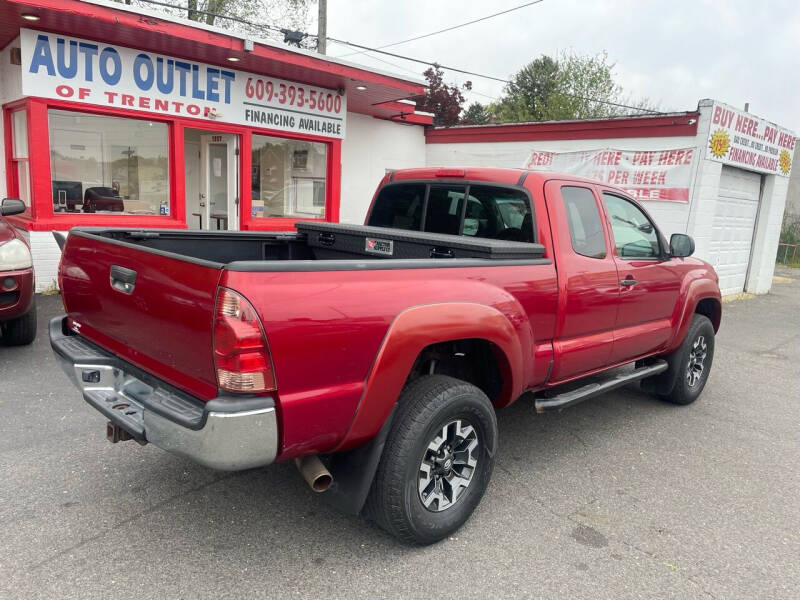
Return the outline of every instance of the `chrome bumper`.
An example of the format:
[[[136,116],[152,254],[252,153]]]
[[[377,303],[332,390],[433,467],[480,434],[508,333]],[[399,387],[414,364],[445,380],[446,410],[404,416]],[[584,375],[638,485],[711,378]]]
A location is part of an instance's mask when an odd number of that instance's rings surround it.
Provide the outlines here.
[[[270,397],[219,397],[205,403],[142,371],[80,337],[64,332],[63,317],[50,321],[50,343],[61,367],[83,394],[84,399],[113,423],[141,442],[150,442],[164,450],[188,458],[205,466],[222,470],[238,470],[267,465],[274,461],[278,448],[278,431],[274,400]]]

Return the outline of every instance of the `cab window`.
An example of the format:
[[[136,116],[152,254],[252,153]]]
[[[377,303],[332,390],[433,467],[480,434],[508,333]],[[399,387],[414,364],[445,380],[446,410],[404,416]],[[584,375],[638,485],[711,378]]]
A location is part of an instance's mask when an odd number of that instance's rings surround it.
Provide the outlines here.
[[[561,188],[561,194],[570,234],[572,248],[576,253],[586,257],[602,259],[606,257],[606,248],[605,239],[600,212],[593,193],[589,188],[566,186]]]
[[[611,225],[617,256],[621,258],[657,258],[660,254],[660,247],[656,228],[643,211],[630,201],[615,195],[604,193],[603,198]]]
[[[368,221],[370,226],[389,227],[474,237],[526,242],[535,242],[534,223],[530,199],[524,191],[508,187],[479,184],[475,185],[436,183],[398,183],[385,186],[379,193]]]

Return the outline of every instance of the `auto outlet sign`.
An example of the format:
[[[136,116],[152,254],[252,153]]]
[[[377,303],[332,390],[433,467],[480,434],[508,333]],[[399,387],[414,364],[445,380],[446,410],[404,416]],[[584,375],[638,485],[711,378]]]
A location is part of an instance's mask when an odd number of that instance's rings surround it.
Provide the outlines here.
[[[725,104],[717,102],[712,106],[710,130],[707,145],[707,158],[716,161],[750,170],[787,177],[791,174],[793,154],[796,138],[791,131]]]
[[[21,28],[22,79],[23,93],[28,95],[177,117],[204,119],[234,124],[334,138],[345,137],[346,96],[338,91],[132,49],[125,47]]]

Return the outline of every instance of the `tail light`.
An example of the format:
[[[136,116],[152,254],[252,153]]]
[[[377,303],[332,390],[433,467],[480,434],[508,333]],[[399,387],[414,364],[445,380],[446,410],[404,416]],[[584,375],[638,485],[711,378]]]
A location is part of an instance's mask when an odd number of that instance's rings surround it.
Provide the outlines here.
[[[260,321],[253,307],[243,296],[227,288],[219,288],[216,302],[213,335],[215,366],[219,388],[233,392],[255,393],[276,390],[275,380],[267,341]]]

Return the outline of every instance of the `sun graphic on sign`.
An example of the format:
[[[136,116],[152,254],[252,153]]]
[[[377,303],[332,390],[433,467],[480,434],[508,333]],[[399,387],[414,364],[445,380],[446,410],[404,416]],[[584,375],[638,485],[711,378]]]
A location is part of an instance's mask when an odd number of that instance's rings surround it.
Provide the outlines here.
[[[722,129],[717,129],[712,135],[710,139],[710,149],[712,154],[717,158],[721,158],[725,156],[730,148],[730,139],[728,133]]]
[[[779,165],[781,170],[784,175],[788,174],[791,168],[791,160],[790,153],[785,149],[781,151],[779,158]]]

